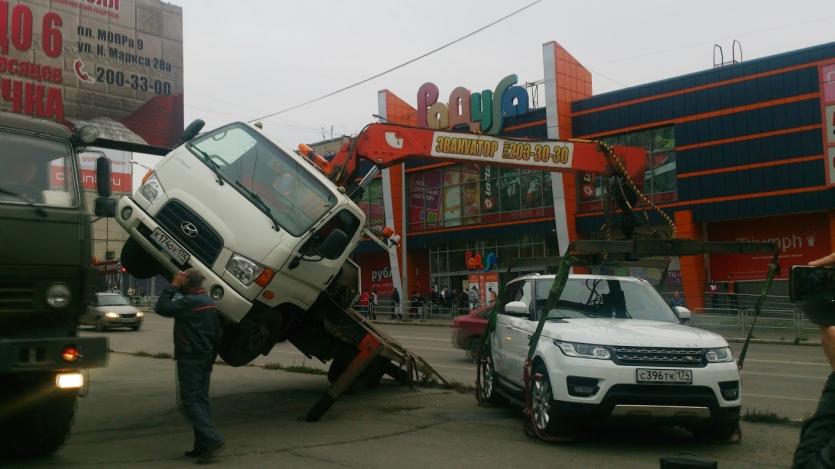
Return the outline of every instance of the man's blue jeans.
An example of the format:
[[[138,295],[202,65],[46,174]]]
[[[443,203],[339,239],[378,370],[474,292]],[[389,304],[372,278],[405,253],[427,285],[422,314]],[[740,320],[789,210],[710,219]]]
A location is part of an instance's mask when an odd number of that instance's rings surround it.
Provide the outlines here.
[[[181,412],[193,427],[195,440],[194,449],[201,450],[214,446],[223,441],[223,437],[219,434],[212,424],[210,406],[208,398],[211,373],[215,357],[207,358],[181,358],[177,360],[178,402]]]

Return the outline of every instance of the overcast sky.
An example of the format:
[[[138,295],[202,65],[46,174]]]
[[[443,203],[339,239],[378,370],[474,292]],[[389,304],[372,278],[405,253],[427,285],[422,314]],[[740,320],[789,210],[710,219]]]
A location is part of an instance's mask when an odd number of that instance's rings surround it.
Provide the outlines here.
[[[441,100],[446,101],[452,89],[461,85],[473,91],[492,89],[501,78],[515,72],[521,82],[542,80],[542,43],[557,41],[592,72],[594,94],[711,68],[714,42],[722,45],[729,59],[733,38],[741,41],[745,61],[835,40],[835,2],[831,0],[758,1],[712,0],[670,1],[652,0],[593,0],[571,1],[545,0],[530,9],[431,56],[329,99],[264,120],[265,130],[292,149],[300,142],[314,142],[332,136],[355,133],[375,118],[378,90],[389,89],[414,106],[418,87],[429,80],[440,88]],[[415,1],[375,0],[335,1],[205,0],[170,0],[183,8],[184,33],[185,123],[199,117],[207,121],[207,129],[235,120],[247,120],[297,104],[360,80],[426,52],[528,4],[533,0],[427,0]]]

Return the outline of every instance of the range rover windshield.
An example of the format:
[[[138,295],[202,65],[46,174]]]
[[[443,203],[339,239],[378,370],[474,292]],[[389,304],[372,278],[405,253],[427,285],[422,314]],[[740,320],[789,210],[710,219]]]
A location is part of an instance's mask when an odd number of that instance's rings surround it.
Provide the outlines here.
[[[549,319],[586,318],[608,318],[652,320],[679,323],[677,318],[670,307],[651,285],[641,282],[594,278],[587,279],[569,278],[556,308],[549,312]],[[536,292],[536,303],[537,313],[542,314],[553,280],[537,279]]]
[[[237,189],[262,210],[267,212],[283,229],[295,236],[299,236],[310,228],[335,205],[336,199],[332,192],[292,158],[268,140],[245,125],[236,123],[211,132],[192,141],[187,148],[215,170],[228,183]]]

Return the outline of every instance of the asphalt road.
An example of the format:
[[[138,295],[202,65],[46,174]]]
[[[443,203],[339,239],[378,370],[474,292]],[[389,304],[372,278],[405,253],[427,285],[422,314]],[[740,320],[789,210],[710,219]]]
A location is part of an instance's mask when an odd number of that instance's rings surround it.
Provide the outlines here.
[[[743,411],[770,412],[797,420],[807,417],[814,411],[821,390],[830,369],[819,347],[808,346],[751,344],[742,374],[743,390]],[[464,352],[451,346],[451,328],[400,324],[394,325],[384,324],[379,326],[414,352],[426,359],[436,370],[448,379],[471,385],[475,379],[475,366],[468,361]],[[82,334],[94,336],[103,334],[109,337],[111,350],[123,352],[173,353],[171,330],[173,321],[151,313],[146,315],[145,322],[141,331],[117,330],[101,333],[86,329]],[[262,356],[255,360],[255,364],[279,363],[283,365],[302,365],[327,369],[327,365],[304,356],[288,343],[275,345],[269,356]],[[741,344],[732,344],[737,354]]]
[[[299,420],[328,387],[324,377],[248,367],[217,366],[212,378],[211,399],[214,422],[229,444],[226,452],[212,467],[258,468],[273,467],[329,468],[333,467],[386,468],[580,467],[659,468],[659,457],[689,452],[719,461],[719,467],[748,468],[789,467],[799,429],[792,426],[742,423],[743,439],[740,444],[713,444],[696,441],[685,431],[671,427],[606,428],[584,431],[576,442],[564,445],[548,444],[525,437],[518,409],[479,407],[472,395],[424,387],[415,391],[388,381],[376,390],[343,396],[319,422],[310,423]],[[62,450],[50,457],[27,461],[1,461],[0,466],[45,467],[170,468],[195,464],[182,453],[192,445],[192,432],[175,409],[174,361],[113,353],[108,367],[90,371],[91,386],[87,397],[80,401],[72,436]]]

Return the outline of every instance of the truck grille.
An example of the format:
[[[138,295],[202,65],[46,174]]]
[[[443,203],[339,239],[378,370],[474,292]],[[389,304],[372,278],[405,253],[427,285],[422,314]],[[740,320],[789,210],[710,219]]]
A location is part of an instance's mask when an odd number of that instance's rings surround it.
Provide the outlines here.
[[[18,281],[0,280],[0,313],[28,313],[34,311],[34,301],[35,287],[32,282]]]
[[[703,350],[699,348],[667,348],[647,347],[615,346],[612,349],[615,363],[622,365],[644,365],[683,366],[696,367],[705,366]]]
[[[120,316],[122,318],[135,318],[137,314],[133,313],[121,313]]]
[[[211,267],[218,256],[223,246],[223,240],[212,227],[179,201],[172,200],[161,209],[156,218],[158,222],[168,233],[174,237],[197,258],[206,265]],[[188,236],[182,226],[190,223],[194,230],[194,236]]]

